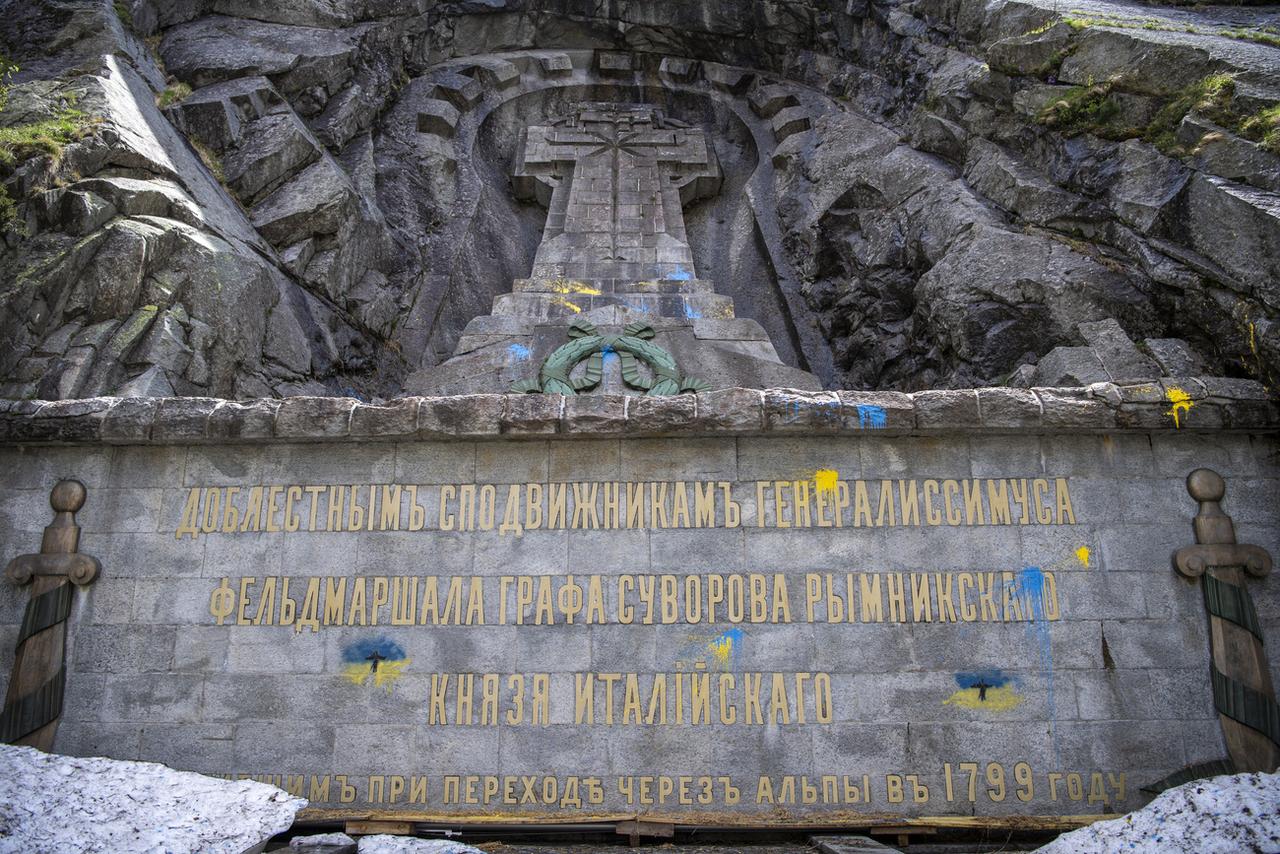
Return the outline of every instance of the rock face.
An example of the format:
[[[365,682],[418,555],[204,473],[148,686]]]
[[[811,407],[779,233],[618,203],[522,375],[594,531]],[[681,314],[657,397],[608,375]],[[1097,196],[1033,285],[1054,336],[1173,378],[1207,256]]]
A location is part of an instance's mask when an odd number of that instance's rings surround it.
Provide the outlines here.
[[[527,375],[543,353],[510,324],[513,281],[556,280],[533,271],[552,215],[512,170],[523,135],[586,100],[649,104],[704,136],[719,171],[719,191],[681,194],[689,262],[737,317],[683,317],[691,341],[718,342],[727,383],[783,383],[786,369],[828,387],[895,389],[1156,379],[1188,372],[1275,381],[1280,364],[1280,160],[1264,119],[1280,97],[1280,50],[1248,37],[1267,13],[1144,9],[1093,1],[1089,19],[1069,18],[1047,0],[767,3],[739,0],[593,3],[304,0],[265,4],[230,0],[0,0],[0,51],[22,69],[10,78],[0,124],[20,131],[53,120],[73,128],[51,145],[18,145],[0,155],[0,180],[13,205],[0,253],[0,397],[52,399],[101,395],[245,397],[354,394],[370,399],[457,385],[457,356],[473,354],[496,379]],[[767,378],[745,361],[771,352],[785,370]]]

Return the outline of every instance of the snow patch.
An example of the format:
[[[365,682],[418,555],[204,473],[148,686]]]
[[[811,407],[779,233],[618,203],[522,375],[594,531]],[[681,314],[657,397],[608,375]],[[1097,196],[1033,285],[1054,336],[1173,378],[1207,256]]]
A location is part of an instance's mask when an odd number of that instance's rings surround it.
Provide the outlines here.
[[[360,838],[358,850],[359,854],[485,854],[481,850],[467,845],[446,840],[430,840],[411,837],[386,835],[374,835]]]
[[[140,854],[241,854],[292,826],[295,814],[308,803],[275,787],[251,781],[227,781],[151,763],[47,754],[31,748],[0,745],[0,854],[63,854],[67,852],[136,852]]]
[[[1164,792],[1145,807],[1120,818],[1097,823],[1063,835],[1038,850],[1037,854],[1183,854],[1227,854],[1280,851],[1280,774],[1253,773],[1223,776],[1191,782]]]

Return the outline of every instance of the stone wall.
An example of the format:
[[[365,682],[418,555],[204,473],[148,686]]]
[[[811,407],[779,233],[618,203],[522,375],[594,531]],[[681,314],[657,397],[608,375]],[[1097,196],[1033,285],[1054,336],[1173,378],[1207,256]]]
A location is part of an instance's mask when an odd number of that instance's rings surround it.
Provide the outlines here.
[[[863,395],[730,391],[676,398],[517,396],[412,399],[384,408],[331,398],[239,403],[208,400],[104,400],[10,406],[3,419],[2,559],[37,549],[54,481],[76,476],[88,487],[80,550],[102,559],[103,577],[76,598],[70,630],[68,703],[55,748],[74,754],[150,759],[209,773],[263,775],[312,799],[314,814],[558,818],[645,814],[686,822],[813,822],[880,814],[1051,815],[1127,811],[1145,800],[1139,788],[1189,764],[1226,755],[1209,688],[1207,623],[1200,591],[1170,569],[1170,551],[1193,541],[1186,473],[1204,465],[1222,473],[1240,539],[1280,553],[1280,455],[1271,403],[1228,399],[1229,388],[1204,389],[1175,425],[1161,390],[1099,385],[1092,389]],[[1273,578],[1249,581],[1266,635],[1280,631],[1280,600]],[[0,596],[1,641],[14,638],[27,593],[6,583]],[[472,725],[458,724],[458,675],[473,674]],[[485,724],[485,674],[497,674],[499,724]],[[705,682],[711,723],[692,722]],[[592,674],[590,725],[579,687]]]

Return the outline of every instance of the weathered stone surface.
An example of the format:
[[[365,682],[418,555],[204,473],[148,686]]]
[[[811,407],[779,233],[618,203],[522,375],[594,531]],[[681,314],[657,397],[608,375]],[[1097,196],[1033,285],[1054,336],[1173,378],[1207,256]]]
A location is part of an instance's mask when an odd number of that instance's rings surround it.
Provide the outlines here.
[[[418,432],[422,438],[442,437],[446,438],[492,436],[499,434],[507,396],[492,394],[479,395],[470,395],[452,398],[444,397],[422,399],[419,411]]]
[[[762,430],[764,426],[764,397],[760,391],[742,389],[726,389],[703,393],[698,396],[697,413],[699,426],[711,430],[722,430],[748,433]]]
[[[231,401],[225,402],[216,408],[210,415],[207,422],[207,434],[210,439],[239,440],[259,440],[272,438],[275,434],[275,418],[280,405],[280,401],[270,400],[259,400],[240,403]]]
[[[235,151],[224,159],[224,172],[228,185],[245,203],[250,204],[283,180],[319,158],[321,149],[300,119],[292,111],[265,116],[249,124],[236,146]]]
[[[336,234],[345,222],[355,214],[358,202],[348,179],[330,158],[323,158],[302,171],[254,206],[252,213],[253,222],[265,239],[278,247],[290,246],[310,236]]]
[[[627,405],[628,397],[620,394],[584,395],[565,396],[561,413],[560,430],[565,433],[577,433],[597,435],[617,435],[626,431]]]
[[[223,401],[211,398],[189,398],[164,398],[152,421],[151,438],[156,441],[200,441],[208,435],[208,422],[211,415]]]
[[[631,398],[628,402],[627,411],[627,431],[632,434],[653,435],[666,435],[686,432],[696,423],[698,396],[690,394],[681,394],[672,396],[644,396]]]
[[[550,217],[531,216],[504,184],[522,129],[548,122],[573,87],[606,101],[636,98],[618,84],[639,78],[681,90],[679,118],[713,137],[727,193],[688,216],[686,242],[700,254],[698,276],[763,325],[782,365],[804,365],[824,388],[941,388],[998,384],[1056,348],[1077,345],[1076,324],[1115,316],[1135,338],[1183,339],[1210,374],[1239,369],[1273,383],[1280,360],[1275,233],[1276,156],[1192,111],[1177,130],[1187,163],[1135,138],[1163,104],[1212,72],[1234,74],[1235,104],[1243,117],[1275,102],[1276,62],[1266,46],[1224,33],[1247,24],[1214,11],[1133,10],[1102,0],[1083,10],[1060,10],[1041,2],[821,7],[652,4],[609,4],[573,12],[570,32],[526,4],[365,0],[291,0],[265,7],[242,0],[128,3],[131,29],[109,10],[34,0],[15,12],[7,45],[19,67],[0,126],[53,117],[70,105],[100,121],[48,163],[37,154],[2,170],[24,227],[0,262],[0,280],[33,282],[2,293],[0,335],[15,343],[0,358],[0,392],[13,395],[334,393],[351,386],[385,398],[404,393],[403,378],[430,376],[469,322],[506,293]],[[1091,80],[1117,113],[1098,135],[1053,126],[1041,112]],[[759,370],[760,349],[733,343],[733,356],[707,362],[749,384],[799,385]],[[51,330],[82,319],[115,324],[102,342],[57,348],[44,344]],[[1011,274],[988,289],[960,276],[977,251]],[[189,316],[159,335],[141,327],[148,305],[162,318],[177,302]],[[218,272],[183,285],[184,271],[202,272],[202,245],[216,247]],[[138,36],[158,36],[168,81]],[[638,282],[675,269],[647,270],[647,259],[625,274]],[[691,315],[728,311],[694,299],[681,307]],[[482,97],[494,121],[470,121]],[[259,335],[265,318],[283,336]]]
[[[1115,319],[1109,318],[1103,320],[1079,324],[1078,330],[1100,362],[1112,381],[1119,383],[1158,378],[1161,373],[1160,367],[1150,358],[1142,354]]]
[[[527,394],[525,395],[507,395],[501,417],[501,433],[513,435],[546,435],[558,432],[565,397],[558,394]]]
[[[1074,386],[1086,386],[1096,382],[1105,382],[1111,379],[1095,352],[1090,347],[1056,347],[1040,359],[1031,378],[1032,385],[1046,385],[1059,387]]]
[[[343,437],[350,434],[353,420],[353,412],[358,402],[349,398],[294,397],[283,400],[276,414],[275,425],[276,435],[285,438]]]
[[[963,391],[933,391],[919,392],[912,395],[916,416],[917,426],[922,429],[949,429],[980,424],[981,420],[977,394],[971,390]]]
[[[1039,427],[1041,416],[1041,407],[1039,398],[1030,390],[1006,388],[986,388],[976,390],[981,423],[984,427],[1001,428],[1033,429]]]
[[[354,437],[385,438],[408,438],[416,436],[418,428],[418,414],[420,398],[405,398],[384,406],[357,404],[351,414],[350,435]]]

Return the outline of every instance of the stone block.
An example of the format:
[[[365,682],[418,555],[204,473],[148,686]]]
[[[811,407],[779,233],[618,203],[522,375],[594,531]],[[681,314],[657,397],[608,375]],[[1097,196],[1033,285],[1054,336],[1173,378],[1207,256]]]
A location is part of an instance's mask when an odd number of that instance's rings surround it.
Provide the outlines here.
[[[757,86],[751,93],[748,99],[752,110],[757,116],[766,119],[772,119],[781,109],[799,106],[799,101],[794,92],[787,86],[776,84]]]
[[[421,398],[404,398],[383,406],[357,404],[351,414],[350,435],[354,437],[374,437],[409,438],[417,435],[418,413]]]
[[[506,394],[501,421],[501,433],[509,435],[546,435],[558,432],[560,425],[561,413],[564,407],[565,396],[560,394]]]
[[[633,397],[628,401],[627,428],[628,433],[648,435],[687,432],[697,421],[697,397],[691,393],[667,396],[643,396]]]
[[[459,118],[459,111],[450,103],[444,100],[430,99],[422,102],[419,106],[417,117],[417,129],[419,133],[431,134],[443,138],[450,139],[454,136]]]
[[[153,397],[126,397],[116,402],[102,418],[101,438],[106,442],[144,442],[151,437],[151,424],[160,408],[160,400]]]
[[[910,431],[916,427],[915,408],[911,395],[899,392],[853,391],[837,391],[836,396],[840,400],[842,424],[845,430],[883,430]]]
[[[115,398],[88,398],[86,399],[60,400],[47,403],[39,407],[27,420],[28,438],[39,441],[71,442],[98,439],[102,420],[115,403]]]
[[[276,414],[280,405],[280,401],[269,399],[241,402],[225,401],[210,414],[207,425],[207,434],[210,439],[238,439],[249,440],[268,439],[274,436]]]
[[[499,434],[506,401],[506,395],[488,394],[423,398],[419,410],[418,435],[423,438],[442,438],[495,436]]]
[[[1040,423],[1040,402],[1031,391],[1023,389],[993,388],[977,389],[978,404],[982,425],[986,427],[1025,428],[1037,428]]]
[[[1155,379],[1161,375],[1161,370],[1154,360],[1142,354],[1114,318],[1078,324],[1077,329],[1098,358],[1113,381],[1118,382]]]
[[[764,420],[766,429],[771,432],[839,432],[842,427],[841,401],[834,392],[808,392],[796,390],[783,389],[764,391]]]
[[[1203,362],[1186,341],[1179,339],[1164,338],[1166,339],[1146,338],[1144,344],[1165,376],[1195,376],[1204,372]]]
[[[433,93],[434,99],[447,101],[459,111],[465,111],[474,106],[483,96],[482,86],[476,79],[460,74],[444,74],[436,78]]]
[[[664,57],[661,61],[659,68],[659,75],[663,80],[682,83],[691,81],[696,74],[700,64],[697,60],[675,57]]]
[[[605,51],[598,51],[595,58],[597,72],[603,77],[618,78],[633,76],[634,71],[634,63],[632,54],[628,53]]]
[[[774,137],[777,142],[781,143],[791,136],[809,130],[812,126],[811,118],[805,108],[797,106],[783,109],[774,115],[771,121]]]
[[[205,439],[208,434],[208,422],[211,414],[224,402],[218,399],[193,397],[191,398],[168,398],[162,400],[151,429],[151,440],[159,442],[180,442]]]
[[[1060,346],[1053,349],[1039,360],[1031,380],[1034,385],[1049,387],[1087,386],[1092,383],[1109,381],[1111,378],[1092,349],[1088,347],[1066,347]]]
[[[698,393],[697,398],[697,420],[699,428],[712,432],[741,433],[758,433],[764,429],[764,393],[758,390],[734,388]]]
[[[538,58],[540,70],[543,76],[548,78],[561,77],[572,73],[573,66],[571,57],[565,53],[544,54]]]
[[[713,88],[739,95],[746,91],[754,77],[752,73],[741,68],[710,62],[703,62],[702,65],[704,77]]]
[[[1117,424],[1115,411],[1103,401],[1091,397],[1086,390],[1071,388],[1038,388],[1031,389],[1040,402],[1042,423],[1045,428],[1060,429],[1076,428],[1096,430],[1113,429]]]
[[[498,59],[488,59],[482,62],[471,65],[463,69],[461,73],[478,79],[486,86],[493,89],[500,90],[508,88],[517,84],[520,78],[520,69],[514,64],[506,60]]]
[[[626,427],[628,396],[620,394],[596,394],[565,396],[560,421],[560,431],[567,434],[615,435],[624,432]]]
[[[275,430],[279,438],[306,439],[338,438],[350,435],[353,411],[357,402],[350,398],[306,397],[296,397],[284,400],[277,411]]]
[[[912,399],[915,407],[917,428],[925,429],[955,429],[959,427],[973,427],[981,424],[977,393],[972,390],[937,390],[912,393]]]

